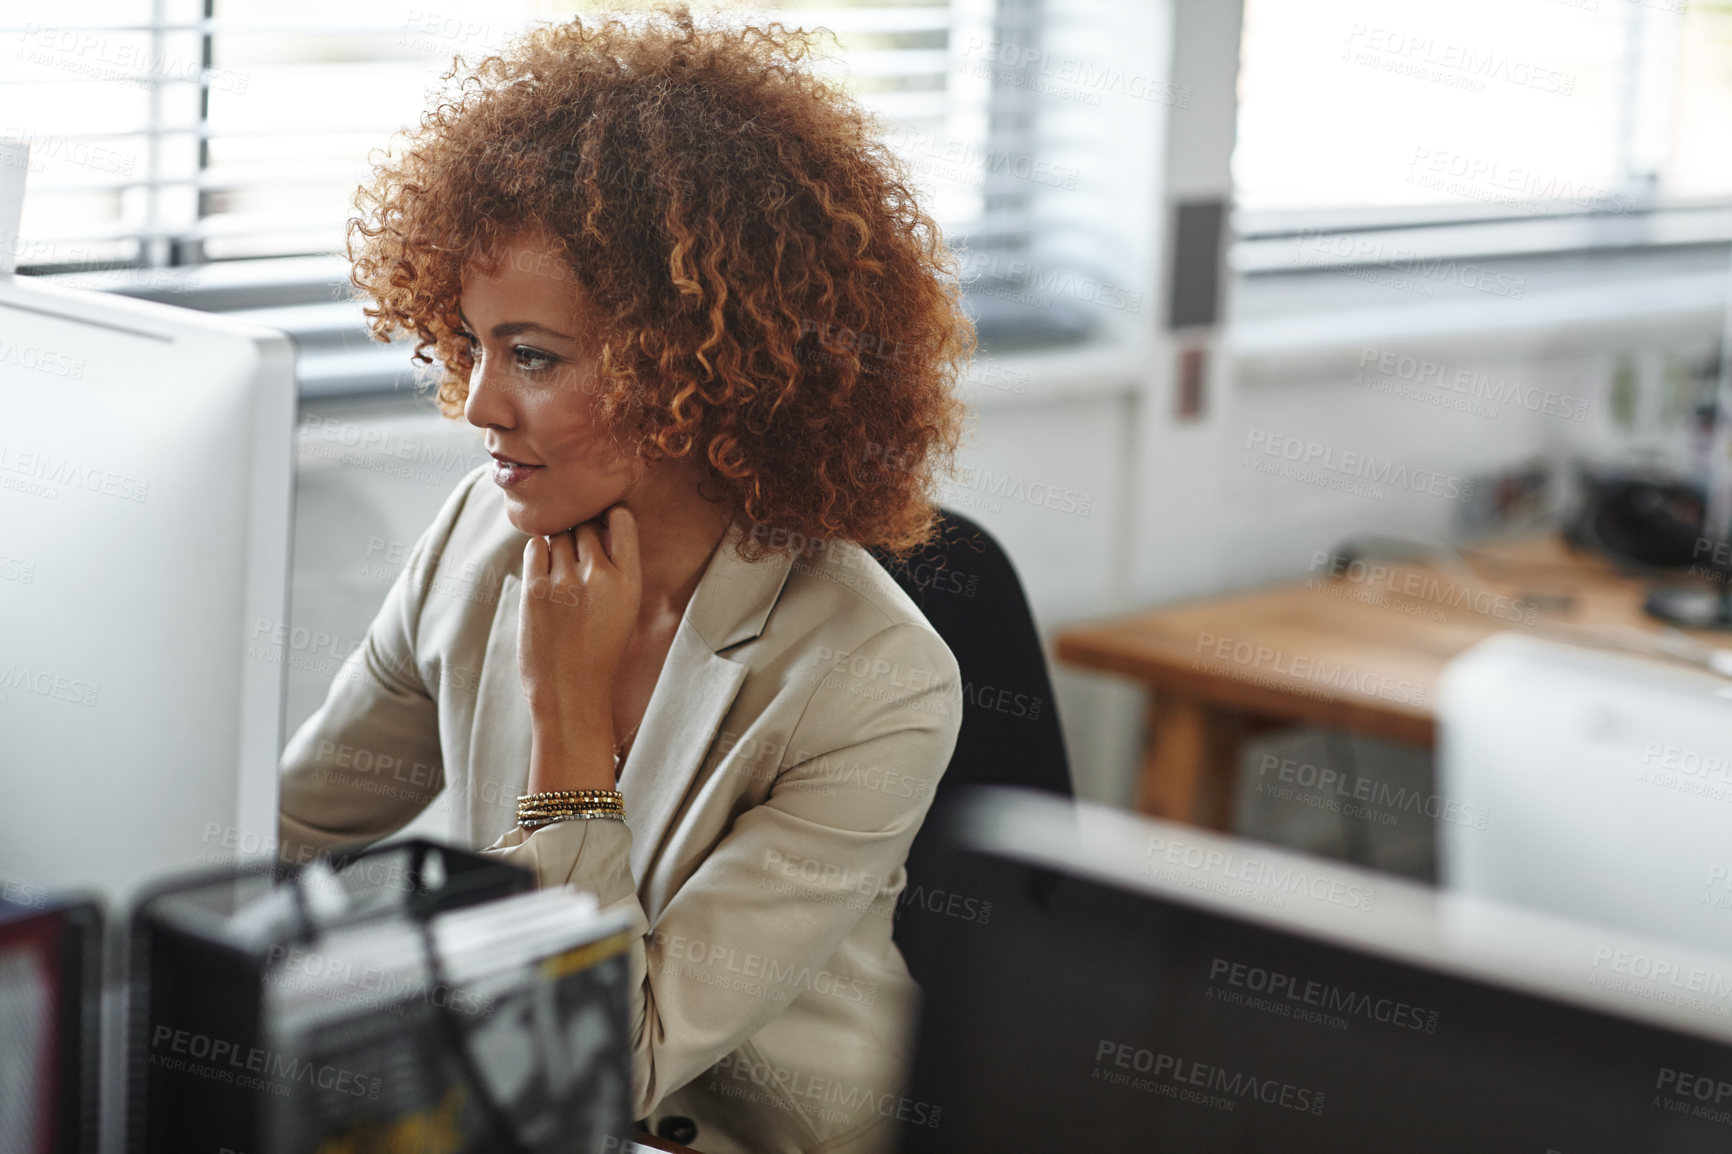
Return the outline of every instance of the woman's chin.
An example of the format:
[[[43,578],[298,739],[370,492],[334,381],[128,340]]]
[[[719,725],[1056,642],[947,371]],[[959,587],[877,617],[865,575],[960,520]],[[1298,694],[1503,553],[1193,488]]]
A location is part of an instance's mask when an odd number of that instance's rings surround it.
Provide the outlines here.
[[[507,498],[507,519],[517,531],[528,536],[547,536],[568,529],[570,524],[556,524],[540,510],[533,506],[525,507]]]
[[[505,505],[507,519],[517,531],[528,536],[548,536],[565,531],[584,521],[599,515],[599,511],[587,514],[584,509],[573,507],[552,510],[539,502],[522,500],[507,491]]]

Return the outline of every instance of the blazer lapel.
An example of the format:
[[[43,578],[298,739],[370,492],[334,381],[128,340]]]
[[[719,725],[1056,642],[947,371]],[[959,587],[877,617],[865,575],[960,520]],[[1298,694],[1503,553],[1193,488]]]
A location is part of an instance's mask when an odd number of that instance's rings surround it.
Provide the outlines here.
[[[669,840],[670,829],[685,803],[708,750],[748,674],[747,666],[718,653],[758,636],[791,570],[791,558],[776,553],[755,564],[741,561],[733,551],[743,529],[737,521],[731,525],[708,562],[679,625],[641,723],[639,734],[622,768],[621,785],[633,838],[631,864],[652,923],[669,895],[665,891],[668,879],[658,878],[648,885],[659,855]]]
[[[632,832],[631,867],[645,901],[646,914],[653,921],[666,897],[660,886],[645,888],[676,815],[682,808],[704,756],[747,675],[746,666],[713,653],[687,621],[681,621],[640,726],[639,734],[622,768],[619,787],[625,798],[627,820]]]

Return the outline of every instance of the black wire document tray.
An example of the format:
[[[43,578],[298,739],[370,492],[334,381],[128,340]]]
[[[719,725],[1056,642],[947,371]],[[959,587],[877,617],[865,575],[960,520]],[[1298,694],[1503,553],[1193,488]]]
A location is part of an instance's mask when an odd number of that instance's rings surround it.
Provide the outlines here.
[[[321,860],[284,875],[268,866],[225,871],[162,886],[140,902],[132,922],[129,1151],[237,1150],[255,1154],[388,1154],[393,1151],[542,1152],[604,1150],[628,1129],[627,921],[598,914],[593,896],[563,889],[534,890],[530,874],[490,858],[423,841],[392,844],[351,857],[335,869]]]

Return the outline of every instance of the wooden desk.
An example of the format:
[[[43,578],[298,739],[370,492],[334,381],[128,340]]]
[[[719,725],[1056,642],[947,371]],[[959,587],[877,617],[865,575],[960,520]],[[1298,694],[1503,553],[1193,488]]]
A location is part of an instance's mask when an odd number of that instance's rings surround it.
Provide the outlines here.
[[[1130,676],[1152,691],[1135,803],[1140,812],[1221,830],[1230,828],[1239,746],[1251,734],[1294,724],[1323,726],[1428,747],[1434,742],[1434,684],[1448,660],[1502,628],[1545,633],[1548,621],[1661,631],[1667,627],[1642,613],[1647,580],[1625,577],[1599,557],[1572,551],[1559,536],[1546,533],[1466,550],[1471,569],[1410,562],[1368,562],[1351,577],[1319,574],[1300,583],[1184,604],[1066,630],[1057,636],[1056,657],[1072,665]],[[1727,644],[1725,634],[1688,633],[1709,644]]]

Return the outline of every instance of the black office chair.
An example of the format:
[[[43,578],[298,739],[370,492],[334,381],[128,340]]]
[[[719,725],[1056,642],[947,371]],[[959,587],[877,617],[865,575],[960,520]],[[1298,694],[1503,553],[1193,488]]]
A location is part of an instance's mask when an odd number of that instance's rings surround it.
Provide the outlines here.
[[[988,932],[994,893],[962,871],[969,868],[954,856],[940,853],[946,802],[971,785],[1015,785],[1071,797],[1074,793],[1059,718],[1042,647],[1016,570],[998,542],[983,527],[953,510],[941,509],[937,536],[931,544],[902,561],[872,553],[921,609],[957,659],[964,687],[963,719],[951,761],[937,789],[931,816],[915,839],[907,861],[908,885],[898,906],[894,936],[913,977],[922,984],[953,951],[945,947],[960,935]]]

